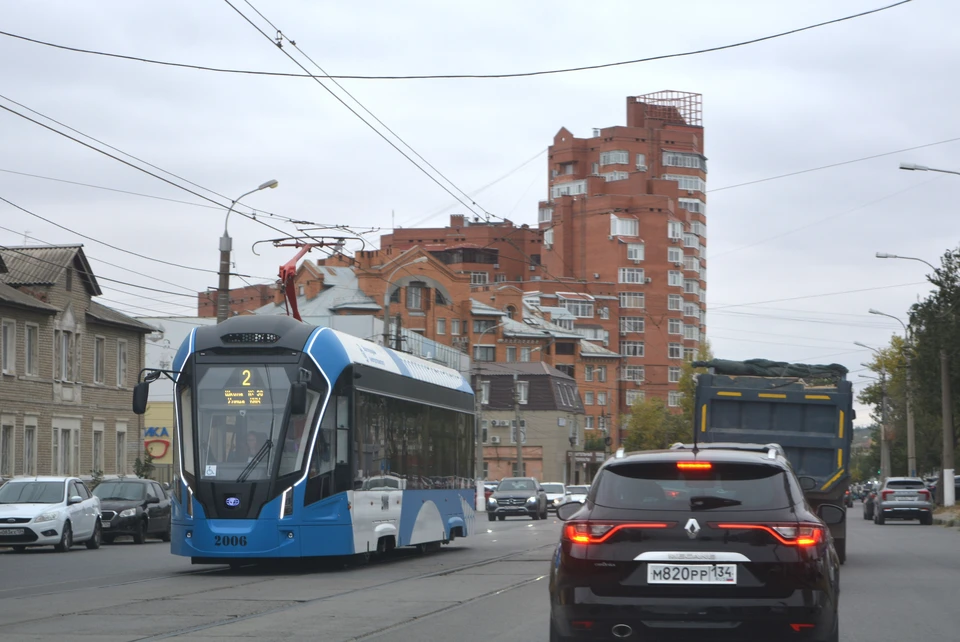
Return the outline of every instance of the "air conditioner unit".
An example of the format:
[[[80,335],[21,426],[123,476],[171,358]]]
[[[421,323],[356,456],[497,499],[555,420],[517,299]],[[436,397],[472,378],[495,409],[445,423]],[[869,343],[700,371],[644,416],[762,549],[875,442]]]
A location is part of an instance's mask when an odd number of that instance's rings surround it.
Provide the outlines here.
[[[637,171],[645,172],[648,169],[646,165],[637,165],[636,167]]]
[[[627,336],[627,332],[623,331],[621,331],[620,334],[621,337],[625,337]]]
[[[676,262],[673,264],[677,267],[683,267],[684,263],[682,262]]]
[[[679,238],[673,237],[675,238],[671,238],[671,242],[674,243],[679,243],[681,239]]]
[[[499,444],[500,442],[500,437],[498,436],[492,436],[490,439],[490,443],[495,444]]]
[[[596,279],[598,279],[600,278],[600,274],[598,273],[593,273],[593,277]]]
[[[529,267],[529,271],[535,271],[537,267],[536,265],[530,265]]]
[[[496,263],[494,264],[493,265],[493,269],[499,269],[500,267],[501,266],[497,263]]]
[[[632,259],[633,263],[636,264],[640,264],[641,260],[642,259]]]
[[[646,277],[645,279],[645,283],[648,284],[652,283],[652,278],[650,277]]]

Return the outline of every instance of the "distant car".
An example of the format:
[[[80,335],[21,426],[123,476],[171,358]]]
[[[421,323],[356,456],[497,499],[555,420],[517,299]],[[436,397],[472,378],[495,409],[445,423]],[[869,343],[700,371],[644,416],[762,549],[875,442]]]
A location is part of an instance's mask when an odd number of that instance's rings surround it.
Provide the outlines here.
[[[145,479],[118,479],[101,482],[93,491],[101,503],[103,539],[106,543],[112,543],[116,537],[126,535],[132,536],[135,544],[143,544],[148,537],[155,537],[169,543],[171,536],[171,500],[157,482]]]
[[[547,503],[548,511],[555,511],[557,507],[562,503],[566,493],[565,486],[561,483],[545,482],[541,484],[547,495]]]
[[[562,503],[576,502],[577,503],[585,503],[587,495],[589,491],[589,486],[581,485],[577,485],[575,486],[566,486],[566,495]]]
[[[689,450],[647,451],[619,456],[605,462],[594,479],[586,503],[563,503],[557,517],[565,522],[550,565],[550,641],[626,639],[631,640],[799,640],[835,642],[839,639],[838,605],[840,562],[827,524],[844,522],[847,513],[839,506],[824,503],[814,513],[802,493],[802,485],[784,456],[711,447],[694,454]]]
[[[32,477],[21,479],[16,478],[8,481],[0,488],[0,545],[9,545],[17,552],[22,552],[28,547],[52,545],[57,552],[68,552],[76,542],[84,542],[88,549],[98,549],[101,543],[100,500],[91,494],[80,479],[72,477]]]
[[[874,499],[873,520],[875,524],[882,525],[889,519],[900,519],[919,520],[922,525],[931,525],[933,521],[933,511],[934,507],[930,492],[921,478],[893,477],[887,479],[878,491]]]
[[[535,520],[546,519],[548,514],[546,493],[536,479],[531,477],[522,478],[505,478],[499,484],[497,489],[487,501],[487,513],[489,521],[499,520],[504,521],[507,516],[529,516]]]

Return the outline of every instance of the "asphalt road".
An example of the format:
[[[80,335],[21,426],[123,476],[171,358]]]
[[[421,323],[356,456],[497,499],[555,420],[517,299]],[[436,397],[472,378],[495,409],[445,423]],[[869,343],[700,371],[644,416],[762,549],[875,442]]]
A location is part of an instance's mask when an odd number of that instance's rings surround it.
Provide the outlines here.
[[[478,522],[486,531],[423,557],[407,551],[363,567],[247,568],[232,572],[222,567],[191,566],[188,561],[169,555],[167,545],[155,541],[141,546],[121,543],[90,552],[81,546],[64,555],[40,550],[23,554],[0,551],[0,629],[4,640],[130,640],[179,639],[200,641],[242,638],[261,640],[321,639],[330,642],[352,640],[390,641],[547,642],[547,577],[550,555],[560,530],[555,519],[540,523],[522,519],[497,523]],[[850,642],[903,642],[915,640],[954,640],[960,638],[960,614],[956,592],[960,584],[960,530],[910,523],[879,526],[862,520],[859,503],[850,512],[848,560],[842,571],[841,639]]]

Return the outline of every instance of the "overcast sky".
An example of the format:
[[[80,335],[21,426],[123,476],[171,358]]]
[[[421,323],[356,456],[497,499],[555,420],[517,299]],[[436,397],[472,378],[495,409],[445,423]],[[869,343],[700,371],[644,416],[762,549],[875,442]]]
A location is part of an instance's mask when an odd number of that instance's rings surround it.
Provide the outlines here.
[[[928,291],[923,263],[873,258],[879,250],[936,262],[960,231],[956,204],[960,177],[898,170],[900,160],[959,170],[960,141],[732,189],[726,186],[960,137],[956,120],[959,4],[952,0],[917,0],[878,14],[731,50],[607,69],[527,78],[486,80],[342,81],[342,85],[460,188],[470,194],[544,151],[561,126],[584,138],[596,127],[625,125],[625,97],[667,89],[703,93],[708,182],[708,335],[718,357],[842,363],[857,372],[870,353],[852,345],[853,340],[881,346],[900,325],[866,313],[870,307],[899,316]],[[0,36],[1,95],[231,199],[274,177],[281,187],[244,198],[247,205],[315,223],[390,228],[392,211],[397,225],[445,225],[450,213],[470,213],[312,80],[217,73],[158,66],[64,51]],[[436,1],[340,3],[276,0],[256,7],[329,74],[378,75],[509,73],[581,66],[701,49],[755,38],[891,4],[893,0],[618,2],[489,2],[473,5]],[[188,314],[196,309],[189,293],[215,286],[224,210],[140,197],[13,174],[26,173],[197,203],[205,202],[11,114],[0,110],[0,195],[56,223],[132,252],[209,272],[167,266],[107,248],[0,203],[2,245],[46,243],[83,243],[98,276],[186,295],[144,291],[103,280],[104,303],[137,315]],[[295,73],[302,70],[221,0],[149,2],[4,2],[2,31],[74,47],[204,66]],[[536,224],[536,202],[547,195],[546,157],[542,155],[475,197],[482,208],[520,223]],[[293,252],[267,246],[255,257],[251,244],[282,235],[243,217],[230,216],[237,271],[268,282]],[[241,0],[237,5],[272,37],[276,33]],[[294,228],[265,218],[288,233]],[[1,106],[27,111],[0,98]],[[307,63],[288,43],[285,50]]]

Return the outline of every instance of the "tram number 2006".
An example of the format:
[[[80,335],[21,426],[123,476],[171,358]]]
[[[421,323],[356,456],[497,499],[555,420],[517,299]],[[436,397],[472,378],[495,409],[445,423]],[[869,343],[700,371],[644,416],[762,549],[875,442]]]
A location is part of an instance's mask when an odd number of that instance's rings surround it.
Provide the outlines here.
[[[218,535],[214,537],[214,546],[247,546],[247,540],[246,536],[222,536]]]

